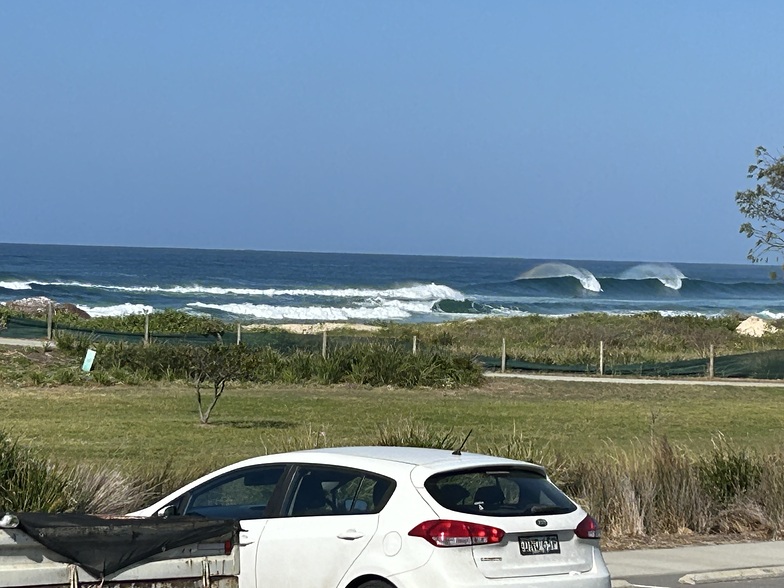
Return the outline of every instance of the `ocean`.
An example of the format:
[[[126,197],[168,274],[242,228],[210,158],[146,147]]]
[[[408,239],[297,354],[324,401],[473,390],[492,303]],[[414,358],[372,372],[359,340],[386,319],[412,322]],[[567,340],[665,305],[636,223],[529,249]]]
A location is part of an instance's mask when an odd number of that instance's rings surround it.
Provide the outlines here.
[[[214,316],[233,323],[347,321],[439,322],[487,316],[515,316],[533,314],[559,316],[589,312],[630,314],[653,311],[666,315],[717,315],[736,313],[772,318],[784,318],[784,280],[770,278],[776,267],[747,264],[707,264],[394,255],[47,245],[0,244],[0,302],[42,296],[64,303],[73,303],[93,316],[111,316],[173,309]]]

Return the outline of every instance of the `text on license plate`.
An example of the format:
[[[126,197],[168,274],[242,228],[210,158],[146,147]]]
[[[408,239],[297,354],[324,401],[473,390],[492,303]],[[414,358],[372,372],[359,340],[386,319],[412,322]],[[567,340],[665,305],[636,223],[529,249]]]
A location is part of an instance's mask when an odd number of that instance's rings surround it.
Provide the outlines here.
[[[519,538],[520,551],[522,555],[534,555],[543,554],[560,553],[560,547],[557,535],[543,535],[539,536],[528,536]]]

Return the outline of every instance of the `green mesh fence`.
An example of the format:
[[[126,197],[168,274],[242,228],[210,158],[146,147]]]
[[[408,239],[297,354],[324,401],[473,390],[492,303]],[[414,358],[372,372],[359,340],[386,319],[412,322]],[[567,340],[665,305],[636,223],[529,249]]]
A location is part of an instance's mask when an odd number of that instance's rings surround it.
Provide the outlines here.
[[[0,330],[0,336],[9,338],[32,339],[45,339],[47,336],[47,325],[46,321],[25,318],[13,317],[9,317],[7,321],[4,329]]]
[[[539,363],[507,358],[505,365],[505,369],[510,370],[567,373],[595,373],[599,370],[597,366],[587,365],[560,365]],[[492,369],[501,369],[502,365],[501,358],[486,356],[476,356],[476,359],[486,367]]]
[[[714,378],[784,379],[784,350],[771,350],[760,352],[714,357]],[[706,377],[709,373],[709,359],[705,358],[698,359],[656,363],[643,363],[605,366],[604,375],[630,375],[648,377]],[[528,362],[512,359],[506,359],[506,370],[570,373],[598,374],[598,365],[554,365]],[[491,369],[501,369],[501,358],[478,357],[482,364]]]
[[[722,378],[784,379],[784,349],[723,356],[714,358],[714,377]],[[607,375],[617,375],[659,377],[704,377],[708,375],[710,361],[706,358],[671,362],[606,365],[603,372]],[[298,350],[313,352],[322,352],[323,334],[301,334],[278,330],[242,331],[241,341],[249,347],[270,347],[283,352]],[[18,317],[9,317],[4,329],[0,330],[0,337],[45,340],[47,336],[47,321]],[[553,373],[598,374],[598,365],[557,365],[529,362],[508,357],[505,366],[507,370]],[[387,345],[402,350],[412,350],[413,340],[357,335],[328,335],[328,349],[356,345]],[[165,334],[151,333],[151,339],[157,342],[169,342],[175,344],[206,345],[222,342],[230,344],[236,342],[236,333],[226,332],[220,335],[186,334]],[[143,334],[95,330],[55,324],[52,328],[55,332],[87,337],[97,340],[143,343]],[[501,369],[500,357],[476,356],[475,359],[488,369]],[[437,346],[426,347],[420,344],[419,349],[438,350]]]
[[[273,330],[244,332],[241,335],[241,342],[251,347],[261,347],[268,346],[283,352],[287,352],[299,349],[307,351],[321,352],[323,344],[323,334],[302,334]],[[355,345],[387,345],[402,349],[411,349],[412,342],[394,338],[372,337],[357,335],[328,335],[328,345],[330,349]],[[226,342],[236,342],[236,334],[225,333],[223,337]]]
[[[47,338],[47,321],[20,317],[8,317],[5,329],[0,330],[0,337],[26,339],[39,339],[43,341]],[[70,325],[59,325],[55,323],[52,328],[55,335],[62,333],[78,336],[82,336],[97,340],[110,341],[126,341],[132,343],[142,343],[144,338],[143,334],[118,332],[74,327]],[[219,339],[214,335],[190,334],[165,334],[151,333],[151,339],[158,341],[180,342],[195,345],[207,345],[216,343]]]

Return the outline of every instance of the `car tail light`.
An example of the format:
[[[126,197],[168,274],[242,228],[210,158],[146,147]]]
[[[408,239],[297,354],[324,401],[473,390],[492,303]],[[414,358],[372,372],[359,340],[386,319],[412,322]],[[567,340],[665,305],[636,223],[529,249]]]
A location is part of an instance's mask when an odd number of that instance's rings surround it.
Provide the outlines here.
[[[599,539],[601,535],[600,529],[596,521],[592,517],[587,515],[577,526],[575,530],[576,536],[583,539]]]
[[[226,540],[224,543],[224,554],[229,556],[232,552],[233,548],[234,545],[232,540]]]
[[[436,547],[453,547],[499,543],[505,534],[503,530],[486,525],[452,520],[430,520],[422,523],[413,528],[409,533],[410,536],[423,538]]]

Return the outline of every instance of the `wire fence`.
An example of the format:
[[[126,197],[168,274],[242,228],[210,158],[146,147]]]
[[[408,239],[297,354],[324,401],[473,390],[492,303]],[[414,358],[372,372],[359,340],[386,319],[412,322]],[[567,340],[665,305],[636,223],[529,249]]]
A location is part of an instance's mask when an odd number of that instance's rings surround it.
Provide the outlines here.
[[[66,333],[102,341],[121,341],[140,344],[151,341],[162,343],[200,345],[242,343],[250,347],[269,347],[286,353],[298,350],[326,354],[328,349],[353,345],[383,344],[402,349],[410,349],[414,353],[445,348],[438,345],[420,342],[415,339],[385,338],[373,335],[329,335],[325,332],[318,334],[302,334],[279,330],[243,330],[240,326],[236,333],[185,334],[127,333],[82,328],[23,317],[9,317],[0,335],[6,338],[29,339],[45,341],[55,333]],[[597,363],[574,365],[560,365],[531,362],[506,356],[504,342],[499,348],[499,356],[475,356],[487,370],[616,375],[633,375],[645,377],[702,377],[768,379],[784,379],[784,350],[775,350],[701,358],[669,362],[622,364],[605,363],[602,349],[597,351]]]

